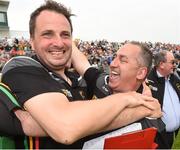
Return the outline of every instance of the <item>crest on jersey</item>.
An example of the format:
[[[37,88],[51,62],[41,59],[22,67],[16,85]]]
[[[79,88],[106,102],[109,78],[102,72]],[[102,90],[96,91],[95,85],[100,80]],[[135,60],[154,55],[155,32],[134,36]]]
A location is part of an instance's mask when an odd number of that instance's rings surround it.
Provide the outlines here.
[[[66,89],[62,89],[63,93],[68,97],[72,97],[72,95],[70,91]]]

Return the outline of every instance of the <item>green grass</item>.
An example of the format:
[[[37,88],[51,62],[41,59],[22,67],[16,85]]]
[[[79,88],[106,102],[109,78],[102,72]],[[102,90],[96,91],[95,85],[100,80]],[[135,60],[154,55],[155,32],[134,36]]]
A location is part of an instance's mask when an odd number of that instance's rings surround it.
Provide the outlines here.
[[[180,149],[180,130],[173,144],[173,149]]]

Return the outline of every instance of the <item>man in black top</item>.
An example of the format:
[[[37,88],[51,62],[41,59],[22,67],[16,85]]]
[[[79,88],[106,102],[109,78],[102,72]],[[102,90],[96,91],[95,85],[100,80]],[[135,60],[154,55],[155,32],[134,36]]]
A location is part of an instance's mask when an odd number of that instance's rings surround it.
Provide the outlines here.
[[[142,117],[154,114],[154,108],[159,113],[155,116],[160,116],[160,112],[157,105],[153,105],[155,100],[151,97],[132,92],[112,95],[102,99],[101,101],[87,101],[86,96],[86,89],[84,85],[79,83],[75,75],[65,70],[65,68],[71,56],[72,50],[72,26],[70,18],[71,14],[64,6],[53,1],[46,1],[46,4],[41,6],[31,14],[30,23],[30,31],[31,45],[37,55],[33,58],[23,57],[23,56],[12,58],[4,67],[2,71],[3,75],[1,80],[10,87],[12,91],[17,97],[18,101],[22,107],[24,107],[43,129],[50,137],[39,138],[39,143],[39,148],[81,148],[84,141],[83,137],[101,131],[114,129],[122,126],[127,120],[132,122],[122,115],[121,114],[124,109],[143,105],[151,109],[145,109],[143,115],[141,112],[137,112],[135,118],[142,118]],[[113,120],[119,116],[120,120],[118,125]],[[118,100],[120,96],[121,101]]]
[[[144,45],[137,42],[131,42],[127,43],[123,46],[117,51],[116,56],[110,65],[110,76],[105,73],[100,73],[97,69],[93,68],[87,68],[87,70],[84,75],[84,77],[87,83],[89,93],[91,93],[90,97],[96,98],[100,98],[104,97],[113,93],[122,93],[130,91],[136,91],[140,93],[144,92],[143,91],[143,87],[142,84],[151,69],[152,61],[152,52]],[[158,148],[167,148],[167,144],[164,141],[164,132],[165,126],[163,122],[159,119],[151,119],[145,118],[135,122],[140,124],[142,129],[149,127],[156,127],[158,130],[158,135],[156,139],[156,143],[157,142],[159,146]],[[81,61],[73,60],[75,66],[77,70],[81,73],[82,66],[80,65],[86,63]],[[73,52],[73,55],[77,56],[79,52],[76,48],[76,52],[77,53]],[[151,91],[146,90],[144,94],[151,94]],[[138,111],[141,110],[141,107],[136,107],[138,108],[133,108]],[[100,148],[95,145],[93,145],[93,146],[89,148]],[[81,55],[78,56],[81,57]],[[129,117],[128,114],[127,117]],[[118,129],[117,132],[119,132]]]

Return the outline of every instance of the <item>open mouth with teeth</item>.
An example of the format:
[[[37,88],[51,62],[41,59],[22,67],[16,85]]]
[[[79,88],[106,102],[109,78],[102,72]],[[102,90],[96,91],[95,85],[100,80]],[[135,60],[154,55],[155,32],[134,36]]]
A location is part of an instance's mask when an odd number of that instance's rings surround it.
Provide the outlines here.
[[[111,71],[110,75],[110,79],[115,79],[120,77],[120,73],[119,73],[115,71]]]
[[[65,50],[59,51],[51,51],[53,50],[49,51],[49,53],[50,53],[54,56],[59,56],[65,53]]]
[[[118,72],[112,71],[111,74],[117,76],[115,75],[120,75]]]

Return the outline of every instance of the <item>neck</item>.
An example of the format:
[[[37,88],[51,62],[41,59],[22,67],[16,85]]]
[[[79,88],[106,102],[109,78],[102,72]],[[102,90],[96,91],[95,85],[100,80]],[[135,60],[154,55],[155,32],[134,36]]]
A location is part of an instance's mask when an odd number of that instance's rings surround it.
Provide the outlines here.
[[[60,69],[62,70],[53,71],[60,76],[70,85],[72,85],[72,83],[70,79],[65,73],[65,69]]]
[[[64,78],[65,75],[66,77],[65,73],[65,69],[63,68],[61,69],[52,71],[54,72],[58,75]]]
[[[164,71],[158,68],[157,69],[158,73],[163,77],[168,78],[168,75],[164,73]]]
[[[138,82],[136,85],[136,88],[135,86],[134,91],[138,91],[138,90],[142,84],[142,82]]]
[[[114,95],[116,93],[123,93],[133,91],[137,91],[140,87],[142,83],[143,82],[137,82],[134,86],[126,90],[120,90],[122,91],[118,90],[120,91],[115,90],[117,91],[113,90]]]

